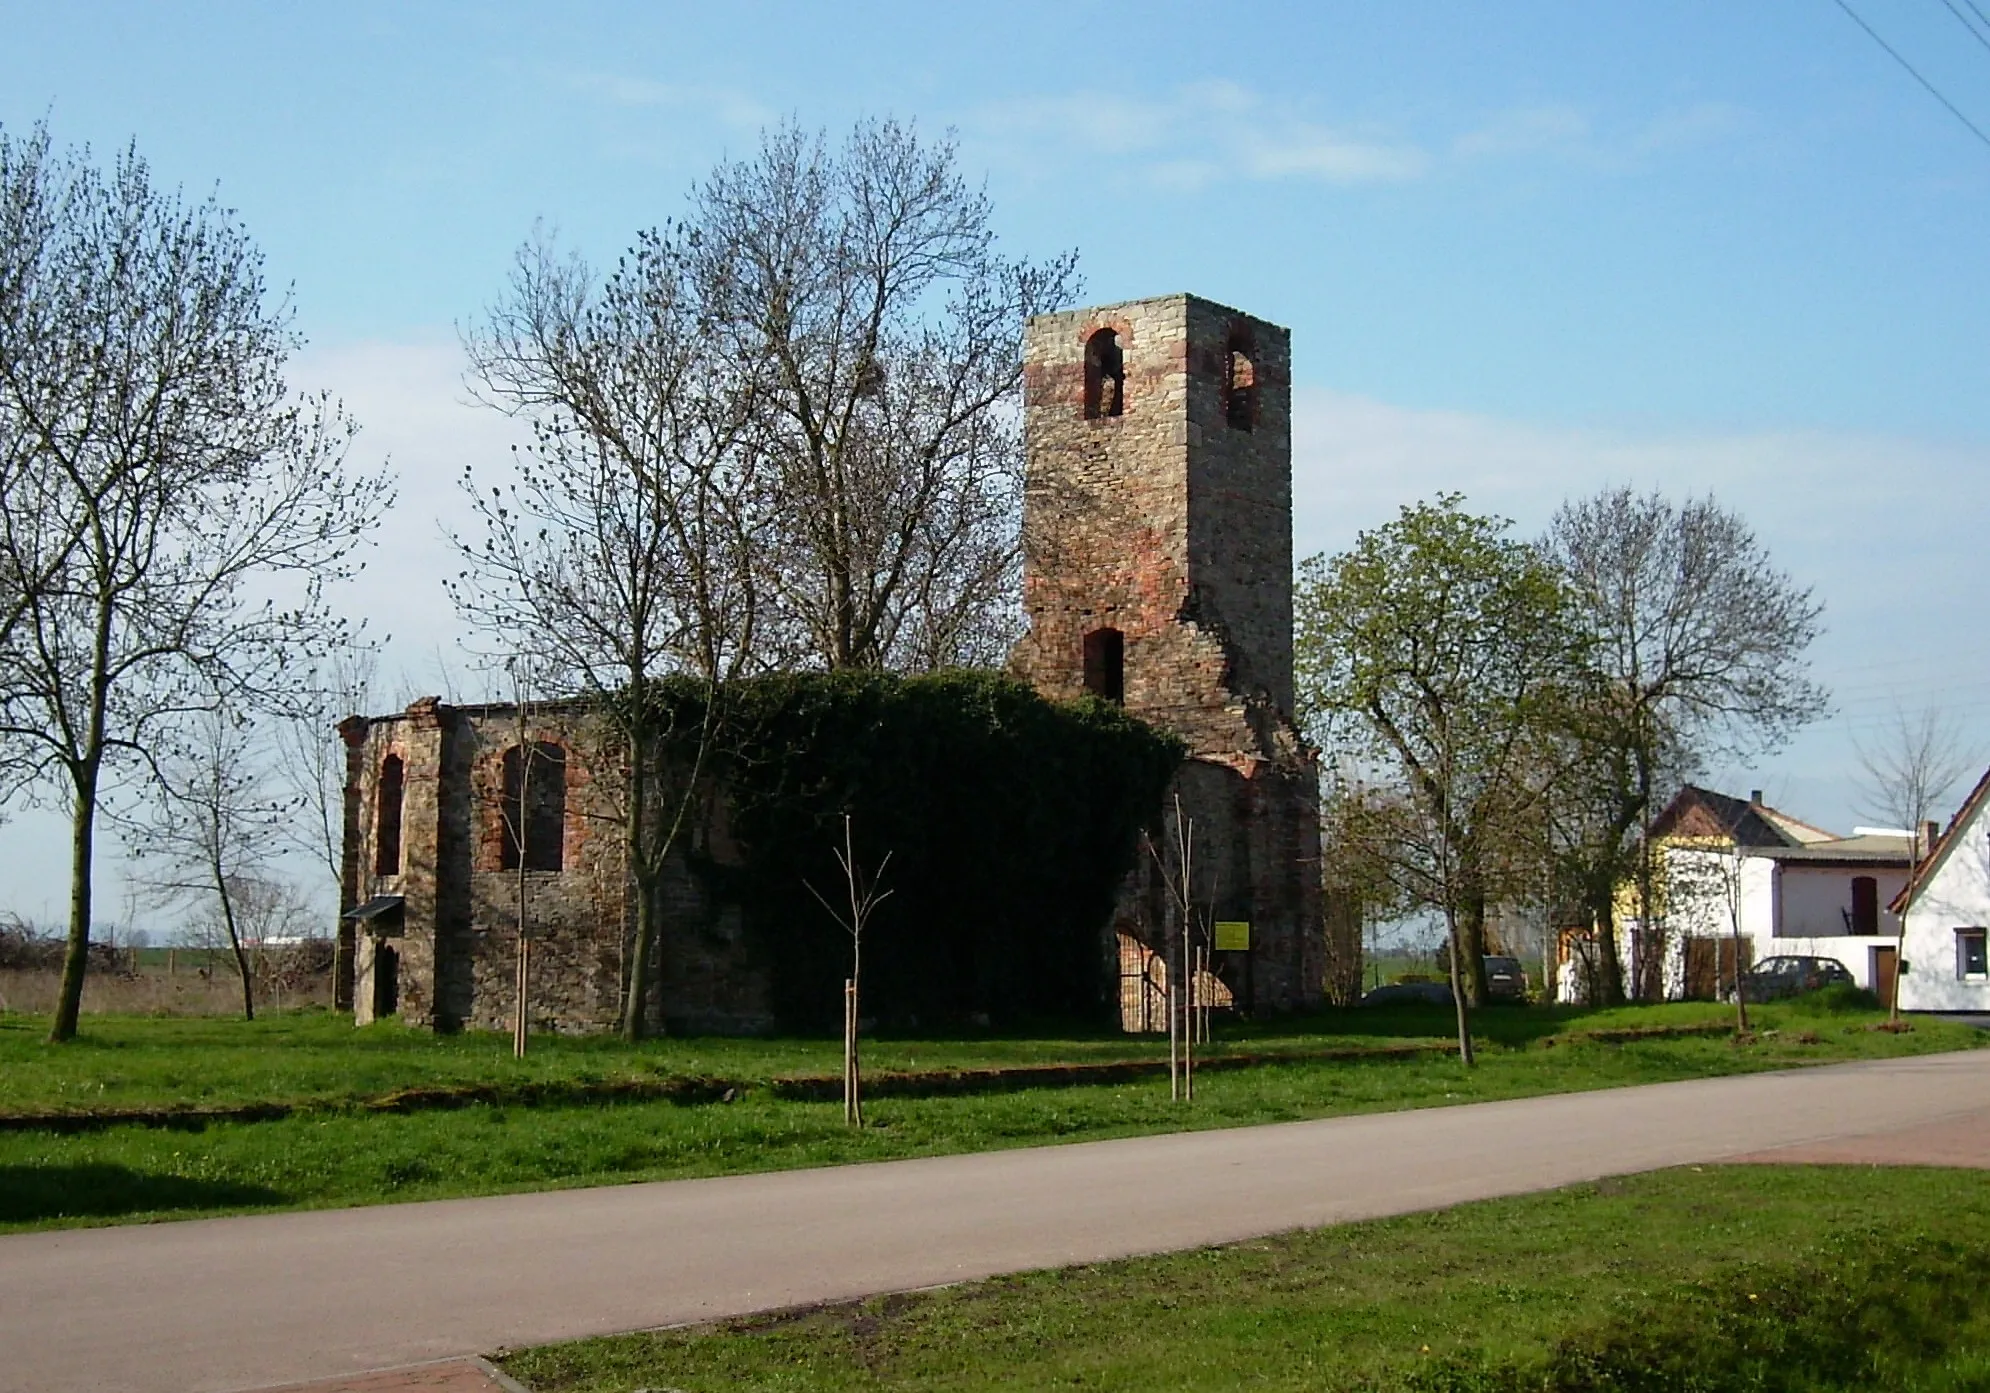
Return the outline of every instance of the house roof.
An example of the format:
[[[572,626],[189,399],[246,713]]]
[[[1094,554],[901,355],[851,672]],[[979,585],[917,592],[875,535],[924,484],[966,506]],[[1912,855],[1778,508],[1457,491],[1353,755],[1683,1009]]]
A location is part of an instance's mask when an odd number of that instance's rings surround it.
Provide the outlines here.
[[[1749,849],[1799,848],[1826,844],[1854,842],[1859,838],[1844,839],[1759,802],[1740,799],[1689,784],[1676,795],[1652,826],[1652,837],[1679,836],[1719,836],[1732,839],[1737,845]]]
[[[1904,887],[1889,905],[1889,909],[1896,914],[1903,914],[1910,907],[1912,899],[1930,882],[1960,838],[1990,796],[1990,770],[1986,770],[1949,823],[1946,830],[1936,841],[1909,887]]]
[[[1889,866],[1906,868],[1911,862],[1911,837],[1866,834],[1792,846],[1748,848],[1749,854],[1785,863]]]

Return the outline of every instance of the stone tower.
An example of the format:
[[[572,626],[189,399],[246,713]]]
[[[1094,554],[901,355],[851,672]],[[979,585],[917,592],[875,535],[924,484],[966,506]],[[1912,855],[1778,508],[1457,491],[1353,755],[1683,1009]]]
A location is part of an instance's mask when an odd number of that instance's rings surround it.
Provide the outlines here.
[[[1290,341],[1285,329],[1206,300],[1179,295],[1035,317],[1025,328],[1024,602],[1030,629],[1013,659],[1018,672],[1051,697],[1099,696],[1183,737],[1192,753],[1174,788],[1196,828],[1196,882],[1221,919],[1252,924],[1250,949],[1216,953],[1215,974],[1240,1006],[1285,1009],[1319,1004],[1324,982],[1316,767],[1293,719]],[[1124,1023],[1137,1030],[1160,1020],[1154,997],[1165,904],[1151,866],[1143,863],[1124,892],[1114,929]]]

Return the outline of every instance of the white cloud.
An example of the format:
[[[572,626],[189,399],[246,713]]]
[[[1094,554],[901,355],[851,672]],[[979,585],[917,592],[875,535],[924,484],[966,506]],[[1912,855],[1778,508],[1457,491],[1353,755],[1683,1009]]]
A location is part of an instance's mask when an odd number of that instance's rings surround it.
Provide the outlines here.
[[[1494,112],[1464,133],[1427,144],[1398,132],[1322,123],[1312,102],[1261,93],[1230,81],[1182,85],[1163,97],[1101,91],[1021,97],[981,107],[965,124],[994,158],[1028,170],[1084,164],[1099,177],[1127,180],[1190,193],[1225,181],[1310,181],[1345,187],[1418,181],[1443,170],[1496,160],[1552,159],[1600,170],[1623,170],[1659,152],[1727,139],[1746,127],[1750,113],[1734,104],[1707,101],[1664,111],[1626,129],[1602,131],[1591,114],[1569,103],[1545,102]]]
[[[566,72],[559,77],[565,86],[615,106],[627,108],[661,108],[702,114],[725,126],[754,131],[773,123],[779,114],[750,94],[732,88],[710,84],[665,82],[619,74],[598,72]]]
[[[1520,108],[1497,114],[1482,126],[1457,138],[1453,145],[1453,153],[1462,158],[1534,154],[1546,150],[1565,149],[1582,144],[1590,135],[1590,122],[1582,112],[1563,103]]]
[[[1420,177],[1429,165],[1427,154],[1415,144],[1386,135],[1333,128],[1311,119],[1303,103],[1268,98],[1233,82],[1187,85],[1160,99],[1105,93],[1034,96],[994,104],[980,110],[968,124],[978,136],[1017,162],[1039,166],[1048,160],[1114,161],[1103,170],[1173,189],[1192,190],[1229,179],[1264,181],[1301,179],[1341,185],[1407,181]]]
[[[1655,151],[1708,144],[1731,138],[1745,130],[1753,122],[1753,114],[1746,108],[1728,102],[1704,101],[1663,112],[1653,119],[1635,141],[1636,148],[1643,151]]]

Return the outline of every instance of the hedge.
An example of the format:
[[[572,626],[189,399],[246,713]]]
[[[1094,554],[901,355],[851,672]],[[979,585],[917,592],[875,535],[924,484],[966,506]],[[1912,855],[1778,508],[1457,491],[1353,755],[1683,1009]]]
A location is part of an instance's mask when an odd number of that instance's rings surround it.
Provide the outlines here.
[[[1117,988],[1102,938],[1116,896],[1185,750],[1178,740],[1097,699],[1054,704],[1020,682],[992,673],[957,671],[910,678],[880,673],[782,674],[726,687],[709,765],[730,806],[730,828],[744,865],[700,859],[699,870],[742,907],[751,939],[771,976],[775,1014],[785,1028],[834,1028],[850,957],[848,936],[809,891],[811,885],[834,902],[845,891],[835,856],[846,811],[852,816],[858,863],[872,869],[890,852],[883,884],[891,893],[872,920],[864,939],[864,1015],[898,1027],[940,1026],[983,1018],[1000,1028],[1040,1019],[1103,1018]],[[678,731],[696,731],[705,696],[692,684],[670,684],[659,693]]]

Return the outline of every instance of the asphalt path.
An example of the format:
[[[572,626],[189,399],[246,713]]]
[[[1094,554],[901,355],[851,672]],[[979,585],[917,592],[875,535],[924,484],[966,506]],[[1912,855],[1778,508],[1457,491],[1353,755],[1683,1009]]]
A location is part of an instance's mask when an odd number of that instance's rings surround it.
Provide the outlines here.
[[[483,1198],[0,1237],[0,1389],[8,1393],[216,1393],[341,1376],[529,1343],[649,1327],[1245,1238],[1289,1229],[1408,1212],[1620,1174],[1939,1123],[1990,1110],[1990,1050],[1306,1122],[789,1172]]]

